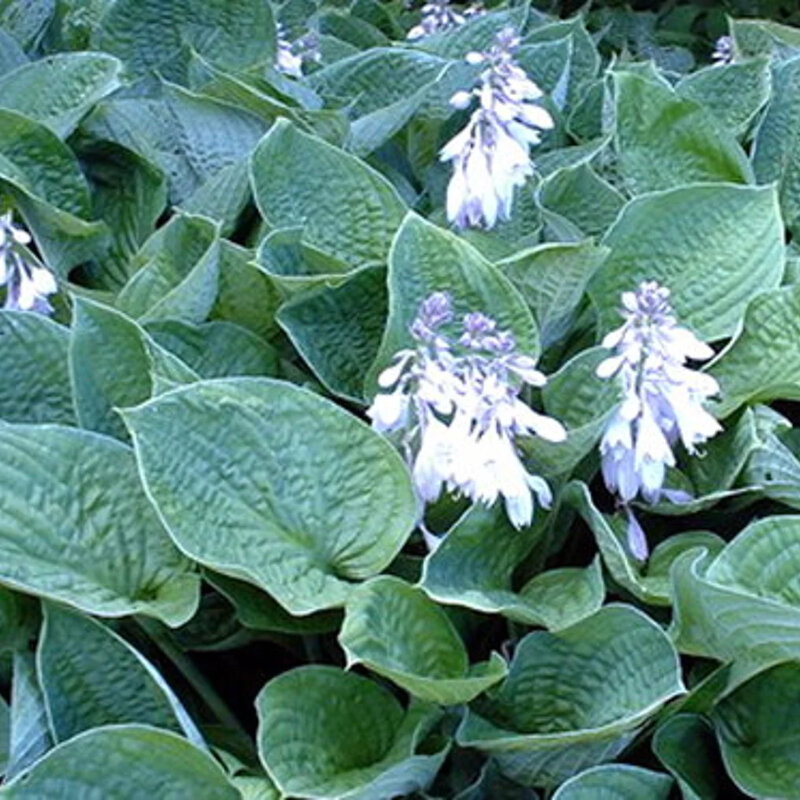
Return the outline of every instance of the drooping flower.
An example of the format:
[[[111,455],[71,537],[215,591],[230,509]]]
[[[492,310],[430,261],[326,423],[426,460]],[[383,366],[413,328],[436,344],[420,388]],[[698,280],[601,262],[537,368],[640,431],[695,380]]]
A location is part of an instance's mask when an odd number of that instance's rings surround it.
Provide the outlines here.
[[[629,522],[629,543],[633,554],[642,559],[647,555],[645,537],[627,505],[638,495],[648,502],[657,502],[662,495],[670,499],[679,499],[678,495],[663,488],[667,468],[675,465],[673,448],[680,440],[689,454],[694,454],[698,446],[721,430],[720,423],[702,406],[706,400],[720,391],[714,377],[685,366],[687,360],[704,360],[713,356],[713,350],[686,328],[679,325],[669,302],[669,290],[655,282],[645,282],[634,292],[624,292],[622,298],[624,324],[604,337],[603,346],[614,350],[614,354],[599,364],[596,374],[602,378],[618,377],[622,387],[622,399],[606,428],[601,441],[602,471],[607,488],[618,495],[628,514]]]
[[[6,286],[4,309],[30,311],[48,314],[53,310],[47,298],[57,291],[57,283],[52,273],[44,267],[33,262],[31,257],[23,248],[30,243],[31,237],[27,232],[13,225],[12,216],[10,212],[0,216],[0,286]]]
[[[451,5],[449,0],[430,0],[421,7],[422,16],[419,24],[411,28],[407,35],[407,39],[413,40],[444,32],[460,26],[469,18],[484,13],[483,9],[478,3],[466,8],[461,12],[456,11]]]
[[[467,314],[462,321],[460,336],[456,340],[443,331],[453,321],[452,300],[446,292],[435,292],[422,303],[410,330],[417,347],[399,351],[377,380],[381,389],[368,412],[374,429],[386,433],[403,430],[402,444],[409,462],[418,496],[427,503],[436,500],[444,489],[490,506],[502,495],[509,518],[518,529],[530,523],[534,512],[534,494],[541,506],[549,506],[552,494],[543,478],[528,473],[519,456],[515,438],[535,435],[553,441],[562,441],[567,434],[559,422],[533,410],[518,397],[524,383],[541,387],[547,380],[535,367],[535,360],[517,352],[514,337],[507,331],[499,330],[496,321],[478,312]]]
[[[287,75],[298,78],[303,76],[302,68],[305,61],[319,61],[321,57],[319,49],[319,38],[316,33],[311,32],[292,42],[287,39],[283,26],[277,25],[277,48],[275,66],[277,70]]]
[[[734,56],[734,45],[732,37],[728,35],[723,35],[718,38],[715,43],[715,48],[711,56],[712,61],[719,65],[729,64],[733,62]]]
[[[553,119],[545,109],[536,103],[544,94],[514,60],[513,54],[520,41],[514,29],[508,28],[498,34],[494,45],[486,53],[468,53],[467,61],[474,64],[485,64],[477,85],[470,91],[458,91],[449,101],[455,108],[466,109],[476,97],[479,105],[473,112],[467,125],[441,149],[440,160],[453,162],[453,172],[447,193],[447,218],[459,227],[471,227],[483,224],[488,228],[510,216],[515,189],[523,184],[533,172],[529,149],[540,142],[540,131],[553,128]]]

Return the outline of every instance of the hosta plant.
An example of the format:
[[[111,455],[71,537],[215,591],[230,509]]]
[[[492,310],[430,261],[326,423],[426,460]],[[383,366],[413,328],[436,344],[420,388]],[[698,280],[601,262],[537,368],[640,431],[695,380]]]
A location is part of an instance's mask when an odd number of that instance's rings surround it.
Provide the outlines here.
[[[800,250],[800,30],[782,21],[723,15],[739,7],[678,4],[657,12],[589,4],[575,17],[522,0],[489,0],[482,4],[361,0],[0,0],[0,798],[89,798],[529,800],[800,798],[800,432]]]

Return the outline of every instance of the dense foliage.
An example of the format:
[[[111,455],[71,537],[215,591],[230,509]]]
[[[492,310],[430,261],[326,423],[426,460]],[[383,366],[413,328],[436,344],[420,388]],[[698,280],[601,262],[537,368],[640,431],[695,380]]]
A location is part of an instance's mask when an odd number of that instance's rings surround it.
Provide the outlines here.
[[[636,12],[614,2],[562,20],[524,2],[493,2],[432,32],[421,25],[422,4],[357,0],[0,0],[0,277],[5,304],[0,320],[0,798],[361,798],[628,800],[800,797],[800,439],[800,254],[791,238],[800,230],[800,30],[767,20],[729,18],[702,4]],[[629,485],[622,466],[601,465],[618,444],[622,374],[642,414],[641,340],[619,334],[621,298],[634,327],[648,302],[685,349],[665,354],[658,369],[699,387],[683,411],[698,429]],[[467,388],[491,379],[512,416],[495,420],[507,459],[494,476],[469,459],[442,464],[398,424],[417,385],[416,413],[438,432]],[[448,183],[471,156],[457,135],[492,123],[494,96],[522,84],[525,96],[510,105],[537,125],[508,135],[533,156],[512,162],[495,198],[484,183],[447,201]],[[499,40],[500,89],[481,71]],[[439,333],[452,309],[464,332]],[[654,422],[668,430],[673,408],[661,405]]]

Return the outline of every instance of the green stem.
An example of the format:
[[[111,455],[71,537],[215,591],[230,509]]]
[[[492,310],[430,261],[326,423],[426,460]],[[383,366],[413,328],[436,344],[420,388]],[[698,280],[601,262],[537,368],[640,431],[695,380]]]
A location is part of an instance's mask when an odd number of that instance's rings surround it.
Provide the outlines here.
[[[217,692],[203,673],[175,642],[169,630],[154,620],[136,615],[135,620],[153,642],[180,672],[188,683],[220,723],[240,733],[249,739],[249,735],[240,722]]]

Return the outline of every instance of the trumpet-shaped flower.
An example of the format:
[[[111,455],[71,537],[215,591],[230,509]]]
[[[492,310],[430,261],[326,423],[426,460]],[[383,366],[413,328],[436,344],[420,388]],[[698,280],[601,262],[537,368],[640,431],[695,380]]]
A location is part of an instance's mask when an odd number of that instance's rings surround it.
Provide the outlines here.
[[[553,128],[553,119],[545,109],[536,103],[542,96],[542,91],[514,61],[513,54],[520,41],[513,29],[506,29],[497,36],[495,44],[486,53],[468,53],[467,60],[472,64],[486,64],[475,89],[457,92],[451,99],[453,107],[465,109],[477,98],[478,106],[473,112],[467,125],[441,149],[440,160],[453,162],[453,173],[447,191],[447,218],[459,227],[485,226],[490,229],[497,221],[510,218],[515,189],[522,185],[533,172],[529,149],[540,142],[540,131]]]
[[[729,64],[733,62],[734,58],[734,45],[732,37],[728,35],[723,35],[718,38],[715,43],[715,48],[711,56],[712,61],[719,65]]]
[[[705,360],[713,355],[712,349],[686,328],[679,326],[669,301],[669,290],[653,282],[645,282],[634,292],[624,292],[622,298],[624,324],[604,337],[603,345],[615,352],[598,365],[597,373],[600,378],[618,377],[622,388],[622,399],[606,428],[600,444],[603,476],[608,489],[619,496],[629,515],[629,542],[635,555],[643,559],[647,554],[645,538],[627,506],[638,494],[648,502],[657,502],[662,495],[671,496],[663,487],[667,467],[675,466],[673,447],[680,440],[690,454],[696,453],[696,448],[721,430],[719,423],[702,405],[706,400],[720,391],[715,378],[685,366],[687,360]]]
[[[58,290],[56,281],[52,273],[44,267],[33,263],[23,249],[32,239],[26,231],[14,226],[10,212],[0,216],[0,286],[6,286],[6,296],[4,308],[13,310],[32,311],[48,314],[53,310],[47,298]]]
[[[478,312],[467,314],[462,321],[460,335],[453,339],[444,329],[454,321],[450,295],[439,291],[427,297],[410,329],[417,347],[398,351],[392,362],[379,376],[380,391],[368,412],[374,428],[385,433],[403,430],[402,443],[410,464],[417,493],[424,502],[435,501],[444,489],[490,505],[503,496],[508,517],[518,529],[530,523],[534,512],[534,495],[541,506],[549,506],[552,498],[549,488],[543,478],[529,474],[520,459],[515,438],[535,435],[553,441],[562,441],[567,433],[558,421],[535,412],[518,397],[523,383],[541,387],[546,380],[533,359],[517,352],[513,335],[498,328],[496,321]]]
[[[456,11],[451,5],[449,0],[430,0],[421,7],[422,16],[419,24],[411,28],[407,35],[408,40],[413,40],[444,32],[460,26],[469,18],[484,13],[483,9],[478,3],[466,8],[461,12]]]
[[[319,38],[316,33],[311,32],[301,37],[294,42],[288,40],[282,26],[278,25],[277,34],[275,66],[278,71],[295,78],[301,78],[303,74],[302,68],[305,61],[319,61],[321,57],[319,49]]]

